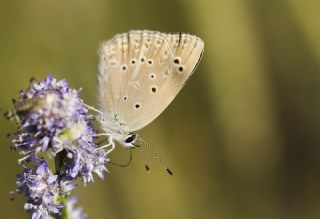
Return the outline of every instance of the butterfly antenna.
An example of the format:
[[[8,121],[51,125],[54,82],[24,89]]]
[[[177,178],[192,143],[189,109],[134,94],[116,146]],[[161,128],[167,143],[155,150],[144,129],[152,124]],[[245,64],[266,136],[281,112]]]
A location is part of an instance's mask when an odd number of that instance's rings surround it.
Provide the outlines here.
[[[147,160],[144,146],[142,145],[132,144],[136,147],[142,147],[142,150],[144,161],[146,171],[148,171],[149,173],[150,170]]]
[[[153,153],[160,162],[164,167],[169,174],[169,175],[173,175],[172,171],[170,170],[166,164],[161,158],[158,154],[155,149],[150,146],[146,141],[141,138],[138,139],[141,140],[143,144],[147,146]],[[147,171],[149,168],[147,165],[146,167]]]
[[[128,163],[124,164],[120,164],[109,161],[108,163],[121,167],[126,167],[130,165],[132,160],[132,152],[133,151],[129,150],[130,154],[130,157]]]

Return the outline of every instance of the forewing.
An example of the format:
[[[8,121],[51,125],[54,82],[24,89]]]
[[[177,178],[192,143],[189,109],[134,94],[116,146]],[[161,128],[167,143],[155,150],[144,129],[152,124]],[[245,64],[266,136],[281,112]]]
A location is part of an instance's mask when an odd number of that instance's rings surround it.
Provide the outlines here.
[[[195,36],[187,34],[167,34],[151,31],[132,31],[127,34],[119,35],[106,43],[102,47],[100,55],[100,88],[102,96],[102,105],[110,118],[108,118],[112,123],[112,128],[125,132],[135,131],[142,128],[155,119],[169,104],[181,89],[192,73],[200,59],[203,49],[203,41],[199,38]],[[117,64],[112,63],[116,60]],[[124,65],[126,70],[123,70]]]

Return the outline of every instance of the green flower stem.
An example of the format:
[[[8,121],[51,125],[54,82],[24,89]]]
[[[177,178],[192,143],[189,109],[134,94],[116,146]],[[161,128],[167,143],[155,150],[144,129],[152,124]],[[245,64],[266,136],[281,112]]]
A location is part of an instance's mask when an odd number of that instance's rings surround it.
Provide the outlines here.
[[[57,153],[55,159],[55,165],[56,173],[59,177],[58,178],[59,183],[60,183],[61,177],[61,167],[63,166],[63,162],[65,155],[66,157],[66,152],[64,151],[60,151],[62,152]],[[65,195],[59,194],[58,203],[64,205],[64,207],[62,210],[61,215],[57,216],[56,219],[69,219],[68,212],[66,207],[67,199],[67,195]]]

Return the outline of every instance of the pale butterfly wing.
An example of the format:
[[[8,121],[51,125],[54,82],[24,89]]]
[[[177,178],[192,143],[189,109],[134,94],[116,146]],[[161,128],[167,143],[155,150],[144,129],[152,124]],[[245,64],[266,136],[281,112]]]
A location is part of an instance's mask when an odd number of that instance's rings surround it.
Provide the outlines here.
[[[170,103],[181,89],[193,72],[201,57],[204,45],[202,40],[196,36],[188,34],[168,34],[152,31],[131,31],[131,32],[115,36],[114,38],[102,44],[100,51],[99,78],[99,85],[101,96],[101,105],[105,112],[105,116],[109,123],[108,128],[114,131],[127,133],[135,131],[144,127],[156,118]]]

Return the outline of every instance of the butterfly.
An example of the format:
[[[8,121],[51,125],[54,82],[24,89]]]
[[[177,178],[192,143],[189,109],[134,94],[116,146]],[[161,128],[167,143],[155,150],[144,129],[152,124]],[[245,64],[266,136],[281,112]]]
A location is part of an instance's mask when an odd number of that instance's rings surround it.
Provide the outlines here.
[[[125,33],[116,35],[111,39],[102,43],[99,52],[98,78],[100,103],[100,110],[92,109],[100,113],[100,119],[101,127],[106,132],[97,135],[108,137],[108,144],[101,148],[111,147],[106,153],[110,153],[115,147],[115,141],[127,148],[133,148],[138,146],[137,141],[149,147],[158,158],[170,174],[172,174],[168,167],[157,154],[136,132],[150,123],[163,112],[172,101],[193,73],[203,55],[204,43],[198,36],[184,33],[162,33],[157,31],[141,30],[136,30]]]

